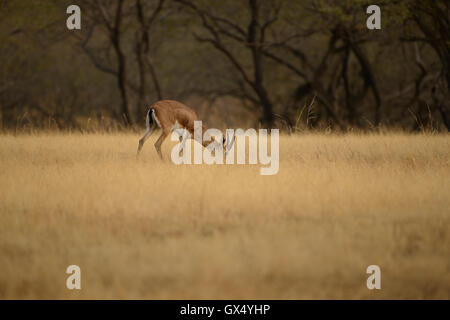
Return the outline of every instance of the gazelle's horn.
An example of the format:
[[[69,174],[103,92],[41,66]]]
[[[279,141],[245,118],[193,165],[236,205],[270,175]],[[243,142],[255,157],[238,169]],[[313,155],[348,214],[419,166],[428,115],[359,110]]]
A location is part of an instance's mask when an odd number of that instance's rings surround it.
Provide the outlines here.
[[[229,137],[228,132],[226,133],[227,137],[226,142],[226,148],[225,155],[227,155],[228,151],[233,147],[235,135],[234,129],[233,131],[233,135],[231,141],[230,141]]]

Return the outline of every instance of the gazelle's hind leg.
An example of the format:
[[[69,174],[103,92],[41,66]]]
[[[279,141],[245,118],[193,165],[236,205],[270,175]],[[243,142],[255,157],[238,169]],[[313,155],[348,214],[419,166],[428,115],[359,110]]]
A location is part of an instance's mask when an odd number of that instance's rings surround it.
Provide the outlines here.
[[[140,138],[137,152],[137,156],[138,156],[146,140],[150,137],[154,130],[150,130],[152,129],[152,124],[151,113],[150,115],[151,111],[150,109],[147,113],[146,122],[146,126],[147,128],[145,133],[141,139]]]
[[[137,154],[138,156],[144,144],[152,134],[154,132],[149,128],[148,128],[145,133],[143,137],[139,140],[138,151],[137,149]]]
[[[169,135],[170,131],[166,130],[163,129],[161,135],[157,140],[154,145],[156,150],[158,154],[161,159],[162,161],[163,159],[161,151],[161,146],[164,141],[167,137]]]

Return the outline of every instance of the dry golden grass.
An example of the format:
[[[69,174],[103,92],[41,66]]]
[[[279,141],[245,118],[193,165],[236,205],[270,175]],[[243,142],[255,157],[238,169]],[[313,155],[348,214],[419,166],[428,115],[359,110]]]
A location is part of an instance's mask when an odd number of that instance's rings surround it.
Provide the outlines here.
[[[309,135],[281,137],[279,174],[272,176],[259,176],[259,165],[181,166],[160,162],[153,147],[156,135],[145,145],[139,161],[134,158],[139,135],[125,134],[42,134],[0,137],[0,298],[221,298],[292,299],[315,298],[358,298],[367,299],[390,298],[450,298],[450,135],[375,134],[371,135]],[[80,265],[82,273],[82,289],[70,291],[65,287],[66,267],[72,264]],[[365,269],[372,264],[380,265],[382,274],[381,290],[367,290]],[[167,158],[171,147],[168,142],[162,149]]]

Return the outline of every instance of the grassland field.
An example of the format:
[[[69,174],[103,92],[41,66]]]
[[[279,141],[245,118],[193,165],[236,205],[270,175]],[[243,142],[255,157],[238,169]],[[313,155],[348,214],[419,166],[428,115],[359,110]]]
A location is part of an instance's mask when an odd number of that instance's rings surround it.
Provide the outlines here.
[[[139,135],[129,133],[101,134],[84,134],[40,133],[42,134],[0,135],[0,299],[85,299],[184,299],[450,299],[450,135],[390,133],[364,134],[303,134],[280,137],[280,162],[278,175],[260,176],[260,165],[175,165],[169,161],[161,162],[154,149],[155,135],[144,146],[140,158],[136,160],[136,149]],[[65,269],[72,264],[81,266],[82,290],[67,290]],[[366,268],[374,264],[381,267],[381,290],[368,290]],[[173,142],[164,142],[163,153],[168,160]]]

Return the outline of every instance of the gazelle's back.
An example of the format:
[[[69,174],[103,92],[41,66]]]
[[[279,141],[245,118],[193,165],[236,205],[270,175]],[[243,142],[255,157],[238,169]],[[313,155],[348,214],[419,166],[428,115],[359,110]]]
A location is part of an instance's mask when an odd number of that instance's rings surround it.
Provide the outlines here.
[[[193,121],[200,120],[198,115],[196,111],[189,107],[184,104],[174,100],[162,100],[155,103],[149,107],[150,110],[153,109],[155,113],[155,117],[159,120],[162,120],[167,125],[173,126],[177,121],[180,126],[188,128],[193,128]]]

